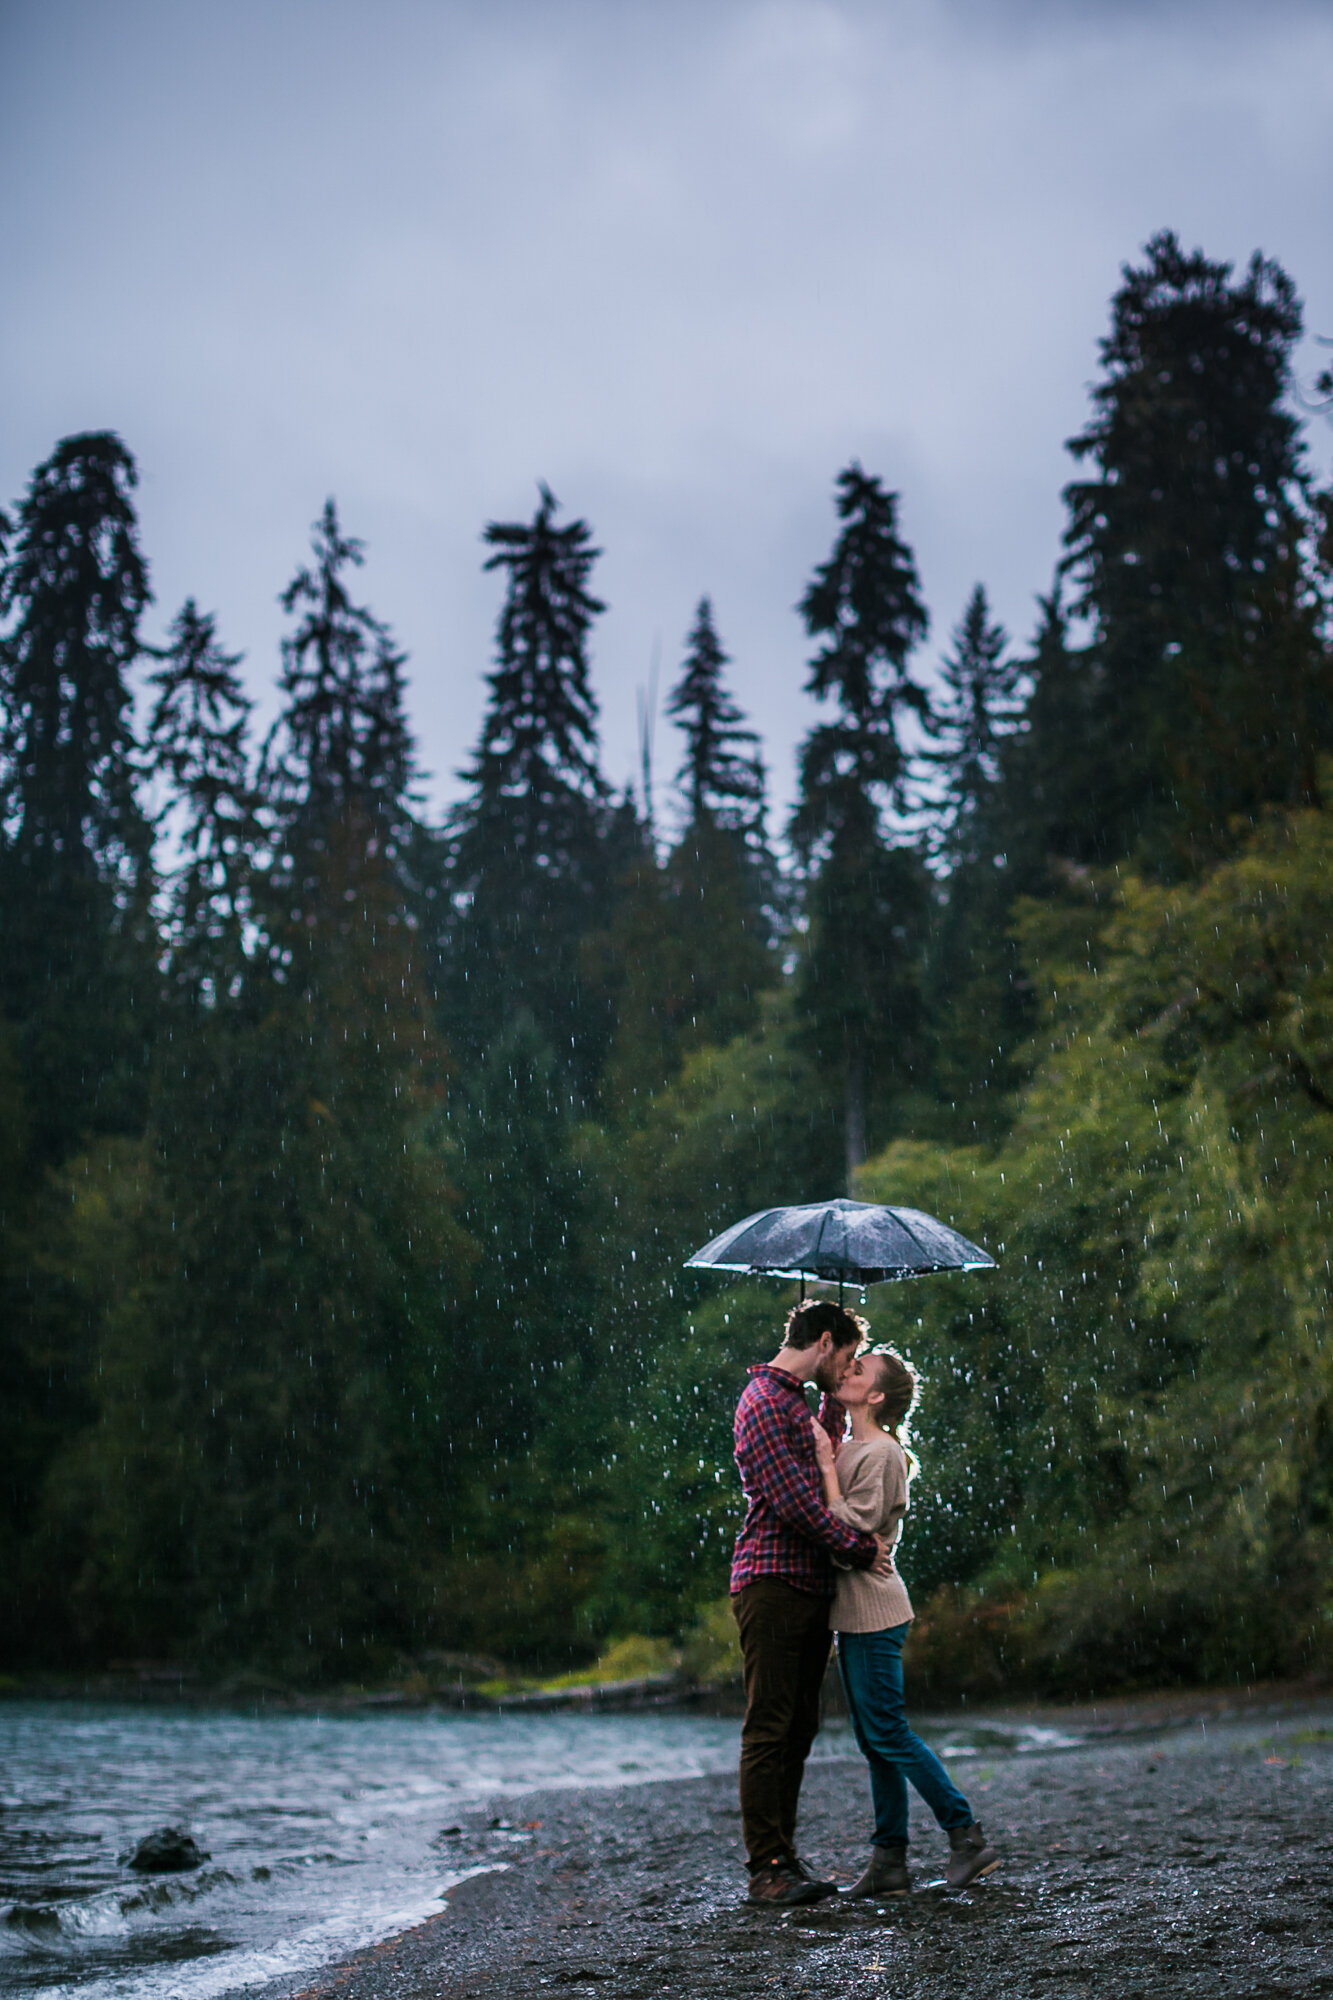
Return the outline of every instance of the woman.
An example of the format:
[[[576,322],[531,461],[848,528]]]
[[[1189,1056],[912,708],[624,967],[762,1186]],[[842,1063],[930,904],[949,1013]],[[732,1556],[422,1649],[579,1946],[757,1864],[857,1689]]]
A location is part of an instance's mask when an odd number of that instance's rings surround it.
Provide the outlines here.
[[[847,1569],[839,1573],[830,1621],[835,1633],[841,1675],[857,1741],[870,1766],[875,1825],[870,1865],[846,1894],[854,1898],[906,1895],[912,1886],[906,1860],[909,1779],[949,1836],[948,1884],[959,1889],[998,1866],[1000,1856],[987,1843],[965,1797],[954,1786],[941,1762],[911,1729],[905,1715],[901,1651],[913,1616],[908,1593],[895,1569],[885,1578]],[[918,1384],[914,1371],[893,1351],[869,1352],[856,1359],[838,1394],[850,1417],[850,1437],[836,1447],[819,1421],[812,1426],[828,1507],[845,1522],[896,1544],[907,1508],[909,1482],[915,1466],[899,1434],[915,1403]]]

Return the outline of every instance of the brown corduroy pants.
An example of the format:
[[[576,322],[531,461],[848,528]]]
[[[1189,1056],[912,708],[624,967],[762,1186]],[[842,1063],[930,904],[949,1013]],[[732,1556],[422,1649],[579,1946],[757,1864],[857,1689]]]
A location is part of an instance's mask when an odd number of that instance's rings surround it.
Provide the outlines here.
[[[744,1662],[746,1710],[742,1733],[739,1774],[742,1832],[751,1873],[774,1859],[794,1858],[797,1809],[805,1762],[820,1722],[820,1694],[831,1645],[828,1598],[809,1595],[773,1578],[759,1578],[732,1597]]]

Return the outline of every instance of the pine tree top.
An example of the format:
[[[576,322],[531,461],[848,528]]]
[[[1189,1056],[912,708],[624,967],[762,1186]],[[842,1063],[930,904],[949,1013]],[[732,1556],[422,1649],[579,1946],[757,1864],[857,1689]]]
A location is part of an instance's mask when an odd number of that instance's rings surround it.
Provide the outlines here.
[[[718,825],[739,831],[762,830],[765,788],[763,767],[757,751],[758,739],[724,685],[724,670],[730,662],[716,631],[710,598],[701,597],[689,636],[682,677],[667,699],[666,708],[686,736],[687,752],[676,776],[694,823],[710,816]]]
[[[388,627],[351,597],[345,572],[364,563],[363,543],[342,531],[334,501],[330,498],[312,532],[313,566],[302,565],[279,599],[285,612],[299,614],[297,626],[282,642],[283,667],[279,685],[287,703],[265,746],[264,769],[275,796],[316,826],[353,805],[379,819],[402,808],[413,780],[413,747],[404,707],[404,655],[394,644]]]
[[[530,523],[489,523],[483,537],[493,551],[484,568],[507,572],[506,596],[497,625],[495,667],[487,677],[491,695],[478,750],[464,777],[478,789],[479,801],[526,795],[539,799],[562,790],[601,800],[607,791],[598,766],[597,702],[590,683],[586,640],[593,620],[605,607],[586,587],[600,551],[592,546],[591,530],[583,519],[556,526],[557,500],[543,482],[538,510]]]
[[[885,794],[901,799],[905,759],[898,732],[899,715],[905,707],[924,717],[929,707],[925,691],[906,672],[910,653],[929,628],[914,559],[898,531],[898,497],[854,462],[837,477],[836,508],[842,527],[829,560],[818,567],[799,607],[810,636],[825,641],[812,660],[806,688],[822,700],[835,696],[841,712],[836,722],[817,726],[803,744],[800,762],[800,798],[790,824],[791,838],[807,859],[823,840],[845,838],[857,846],[878,839],[879,801]]]
[[[96,432],[67,437],[35,472],[21,507],[0,598],[10,628],[0,648],[0,684],[5,700],[6,811],[19,846],[78,867],[80,855],[114,870],[118,856],[146,849],[146,828],[136,802],[128,672],[139,653],[138,623],[151,595],[132,497],[138,474],[132,456],[114,432]]]
[[[246,770],[245,734],[254,702],[245,692],[237,671],[244,655],[225,652],[218,638],[214,614],[202,614],[193,597],[187,599],[169,629],[169,643],[160,656],[164,663],[150,680],[158,692],[146,738],[156,764],[178,787],[191,788],[202,780],[235,790],[244,789]]]
[[[887,699],[907,691],[906,667],[911,650],[925,637],[929,623],[913,555],[898,533],[898,496],[854,462],[838,475],[836,509],[843,527],[829,560],[818,567],[799,607],[809,635],[826,641],[811,662],[808,690],[822,699],[834,693],[849,716],[865,726],[881,720]]]
[[[1142,266],[1124,266],[1122,283],[1112,302],[1112,328],[1099,347],[1105,375],[1093,393],[1094,416],[1068,447],[1077,459],[1092,461],[1100,477],[1072,482],[1064,494],[1070,510],[1065,566],[1083,586],[1071,610],[1106,621],[1110,615],[1161,624],[1227,614],[1223,606],[1273,564],[1292,535],[1289,506],[1303,451],[1297,422],[1283,403],[1290,382],[1290,355],[1302,327],[1302,309],[1291,280],[1276,262],[1255,252],[1241,280],[1233,280],[1233,265],[1184,251],[1174,233],[1165,230],[1148,241]]]
[[[179,860],[169,875],[165,919],[171,978],[168,990],[210,1003],[237,989],[248,965],[246,933],[255,850],[260,834],[249,761],[248,724],[253,705],[236,674],[242,656],[226,652],[218,641],[214,616],[201,613],[191,597],[173,620],[161,668],[151,678],[159,694],[150,718],[146,741],[155,774],[166,783],[168,796],[158,812],[158,824],[170,827]]]
[[[924,753],[926,762],[943,771],[943,823],[937,844],[940,851],[954,861],[970,858],[970,826],[999,775],[998,749],[1002,739],[1016,727],[1024,705],[1018,695],[1021,667],[1008,653],[1008,637],[1000,623],[992,621],[985,588],[978,582],[952,635],[952,648],[940,662],[941,693],[928,727],[941,746]]]

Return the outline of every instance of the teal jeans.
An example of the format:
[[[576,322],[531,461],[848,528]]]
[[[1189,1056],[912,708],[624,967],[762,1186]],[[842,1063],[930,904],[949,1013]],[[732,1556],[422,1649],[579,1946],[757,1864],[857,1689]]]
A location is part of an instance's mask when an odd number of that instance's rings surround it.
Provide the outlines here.
[[[868,1633],[838,1632],[837,1641],[839,1667],[857,1742],[869,1765],[875,1820],[873,1843],[877,1848],[906,1844],[908,1833],[908,1780],[915,1787],[943,1829],[968,1827],[974,1819],[969,1803],[952,1782],[943,1764],[906,1722],[901,1652],[909,1624]]]

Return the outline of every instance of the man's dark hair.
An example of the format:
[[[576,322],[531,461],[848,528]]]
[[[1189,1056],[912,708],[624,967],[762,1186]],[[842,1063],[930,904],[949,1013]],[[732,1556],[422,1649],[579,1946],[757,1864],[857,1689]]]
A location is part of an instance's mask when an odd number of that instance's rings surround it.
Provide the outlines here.
[[[826,1331],[831,1335],[834,1347],[839,1349],[861,1342],[870,1332],[868,1323],[850,1309],[826,1300],[805,1300],[792,1308],[785,1323],[783,1345],[801,1351],[815,1344]]]

